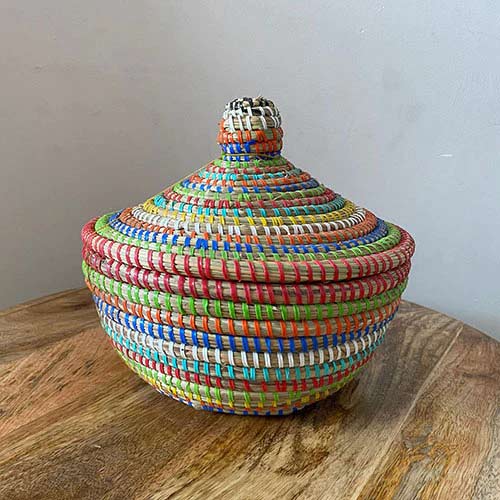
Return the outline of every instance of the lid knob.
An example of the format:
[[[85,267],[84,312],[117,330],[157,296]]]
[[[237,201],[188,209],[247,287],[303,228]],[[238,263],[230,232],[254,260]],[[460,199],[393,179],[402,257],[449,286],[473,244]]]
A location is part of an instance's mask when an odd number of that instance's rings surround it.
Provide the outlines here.
[[[278,109],[271,100],[260,97],[243,97],[232,100],[226,105],[219,128],[218,141],[223,153],[223,159],[231,161],[250,161],[258,159],[267,159],[281,155],[283,131],[281,127],[281,116]]]

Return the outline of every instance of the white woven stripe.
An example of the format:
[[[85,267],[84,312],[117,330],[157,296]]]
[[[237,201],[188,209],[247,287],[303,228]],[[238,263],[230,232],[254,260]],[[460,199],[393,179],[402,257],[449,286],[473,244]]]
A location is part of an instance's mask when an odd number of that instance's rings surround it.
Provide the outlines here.
[[[336,230],[348,228],[363,222],[366,216],[366,211],[361,207],[356,207],[354,213],[345,219],[340,219],[329,222],[320,222],[301,224],[294,224],[277,226],[273,225],[263,226],[260,228],[266,236],[270,235],[272,230],[276,235],[281,235],[292,234],[296,235],[309,234],[317,232],[331,232]],[[185,231],[190,232],[194,229],[195,234],[203,235],[205,232],[212,233],[212,225],[208,223],[203,223],[184,221],[177,219],[147,212],[139,205],[131,210],[133,217],[139,221],[167,228],[169,227],[178,231]],[[228,225],[223,225],[219,223],[213,226],[220,235],[240,235],[242,226]],[[252,225],[246,226],[253,235],[258,235],[258,229]]]
[[[152,342],[152,337],[130,329],[117,323],[105,316],[101,316],[101,322],[123,337],[131,340],[137,344],[147,347],[161,354],[163,353],[172,358],[177,358],[199,360],[210,363],[216,363],[220,365],[228,364],[232,366],[240,366],[248,368],[261,368],[261,360],[263,360],[263,366],[267,368],[273,368],[271,357],[268,352],[260,353],[254,352],[249,356],[245,351],[236,351],[202,348],[195,346],[189,346],[179,343],[161,341],[158,343]],[[346,352],[342,354],[341,345],[336,346],[336,351],[331,347],[325,350],[310,351],[306,354],[302,352],[298,353],[287,352],[285,357],[282,353],[274,353],[279,368],[290,368],[316,365],[348,358],[353,350],[355,354],[370,347],[386,332],[387,325],[371,334],[367,334],[365,337],[342,344]]]

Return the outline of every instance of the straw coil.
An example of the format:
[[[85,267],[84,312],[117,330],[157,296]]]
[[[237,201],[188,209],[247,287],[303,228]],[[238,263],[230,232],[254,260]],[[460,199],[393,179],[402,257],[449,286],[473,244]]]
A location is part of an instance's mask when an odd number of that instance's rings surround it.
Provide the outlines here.
[[[247,415],[285,415],[331,395],[359,374],[384,339],[407,284],[415,244],[408,231],[381,219],[327,187],[280,155],[284,136],[280,111],[270,99],[244,97],[228,102],[221,119],[217,139],[223,155],[141,204],[90,220],[82,229],[84,277],[111,345],[130,368],[161,393],[198,409]]]

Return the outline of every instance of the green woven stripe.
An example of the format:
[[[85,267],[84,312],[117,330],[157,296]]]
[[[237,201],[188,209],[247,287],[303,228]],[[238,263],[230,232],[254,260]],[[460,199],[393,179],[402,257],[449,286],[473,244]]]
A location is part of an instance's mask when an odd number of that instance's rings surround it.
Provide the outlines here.
[[[267,218],[274,217],[295,217],[315,215],[323,215],[340,209],[344,207],[346,201],[342,196],[337,196],[331,201],[318,205],[294,205],[287,207],[248,208],[244,207],[220,208],[212,208],[179,201],[171,201],[162,196],[160,204],[155,196],[154,198],[155,206],[159,207],[164,211],[163,216],[167,216],[181,214],[185,214],[201,216],[228,217],[237,217],[241,220],[248,221],[248,217],[256,219],[263,217]]]
[[[119,232],[113,229],[108,224],[109,214],[98,219],[95,226],[95,230],[97,234],[113,241],[152,250],[164,252],[165,254],[198,255],[214,259],[219,258],[225,260],[253,260],[253,254],[244,252],[231,252],[208,250],[197,250],[193,247],[188,247],[165,245],[158,243],[153,243],[126,236]],[[350,248],[328,252],[309,253],[305,254],[299,253],[278,253],[267,256],[263,253],[258,253],[259,259],[264,261],[275,260],[277,255],[280,260],[297,261],[306,261],[339,259],[343,258],[356,257],[378,253],[391,249],[399,243],[401,239],[401,233],[397,227],[390,223],[386,222],[388,230],[388,234],[375,242]]]
[[[229,162],[220,158],[215,159],[211,162],[216,166],[230,169],[233,168],[244,168],[248,170],[253,168],[251,167],[261,168],[269,166],[282,166],[287,164],[288,160],[282,156],[272,159],[265,160],[261,159],[256,159],[251,162],[239,161]]]
[[[83,263],[82,268],[85,278],[98,289],[136,304],[146,305],[157,304],[162,306],[156,308],[171,312],[175,311],[185,314],[199,315],[237,319],[278,320],[297,320],[324,319],[356,314],[381,307],[392,302],[401,296],[407,285],[407,279],[394,288],[374,296],[344,303],[328,304],[282,305],[277,306],[256,304],[238,303],[216,299],[196,299],[166,292],[152,291],[106,277]]]
[[[207,199],[240,201],[263,200],[275,200],[277,201],[285,199],[308,198],[322,195],[328,190],[323,184],[317,187],[296,191],[264,191],[257,193],[253,192],[249,193],[238,192],[238,191],[220,193],[215,191],[203,191],[190,188],[186,188],[177,183],[172,186],[172,190],[177,193],[188,196],[195,196],[201,199]]]

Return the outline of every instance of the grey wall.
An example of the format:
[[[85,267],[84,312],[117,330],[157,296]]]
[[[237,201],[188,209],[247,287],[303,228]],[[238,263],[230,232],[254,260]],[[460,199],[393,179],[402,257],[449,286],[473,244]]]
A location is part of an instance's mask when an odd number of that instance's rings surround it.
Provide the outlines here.
[[[79,227],[92,216],[138,202],[217,155],[215,140],[218,118],[226,101],[238,95],[262,94],[275,100],[283,113],[286,138],[284,155],[345,195],[411,230],[419,244],[407,298],[449,313],[492,334],[500,334],[499,138],[500,128],[500,6],[496,1],[404,0],[372,1],[237,1],[93,0],[3,0],[0,4],[0,150],[1,270],[0,307],[81,284]]]

